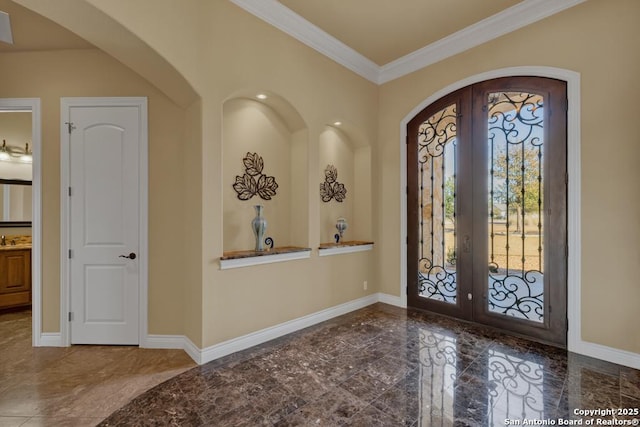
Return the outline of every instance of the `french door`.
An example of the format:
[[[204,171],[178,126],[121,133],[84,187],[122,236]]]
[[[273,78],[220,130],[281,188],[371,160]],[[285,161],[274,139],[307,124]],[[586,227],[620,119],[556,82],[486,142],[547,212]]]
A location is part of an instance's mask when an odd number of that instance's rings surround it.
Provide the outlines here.
[[[560,345],[566,346],[566,199],[566,83],[558,80],[535,77],[510,77],[486,81],[463,88],[440,99],[417,114],[407,125],[408,223],[408,302],[411,306],[489,325]]]

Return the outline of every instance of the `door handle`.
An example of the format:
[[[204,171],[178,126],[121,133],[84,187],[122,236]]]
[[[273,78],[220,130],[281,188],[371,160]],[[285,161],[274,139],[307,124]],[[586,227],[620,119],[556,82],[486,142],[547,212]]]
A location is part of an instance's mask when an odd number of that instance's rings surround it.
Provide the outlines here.
[[[137,257],[135,253],[131,252],[130,254],[126,255],[119,255],[120,258],[127,258],[133,260]]]

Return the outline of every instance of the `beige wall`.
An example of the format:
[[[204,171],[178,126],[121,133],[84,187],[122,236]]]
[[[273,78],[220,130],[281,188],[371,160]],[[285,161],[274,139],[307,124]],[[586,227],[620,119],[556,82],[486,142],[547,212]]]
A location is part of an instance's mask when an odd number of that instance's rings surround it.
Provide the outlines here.
[[[203,236],[202,229],[202,174],[203,170],[202,147],[202,130],[203,126],[201,101],[197,101],[186,110],[186,125],[183,163],[185,178],[185,185],[181,190],[183,194],[184,231],[183,246],[184,269],[181,280],[184,303],[184,328],[181,333],[187,335],[195,345],[202,347],[202,315],[203,311],[202,288],[203,266],[205,262],[202,255]]]
[[[589,1],[559,14],[382,86],[380,92],[379,136],[380,146],[379,181],[384,195],[376,205],[383,217],[377,224],[381,246],[380,261],[383,266],[380,280],[382,292],[399,295],[400,265],[398,261],[400,249],[398,226],[400,219],[400,134],[399,123],[410,111],[435,92],[462,79],[487,71],[506,67],[532,65],[557,67],[579,72],[581,76],[581,154],[582,192],[581,196],[582,246],[581,250],[582,334],[584,340],[625,350],[640,353],[640,332],[638,328],[637,303],[640,299],[640,288],[637,284],[637,266],[640,260],[640,193],[637,189],[640,173],[635,164],[640,155],[640,144],[634,123],[640,111],[635,99],[639,92],[640,56],[637,46],[640,29],[636,23],[640,14],[640,3],[634,0]]]
[[[31,112],[2,112],[0,115],[0,144],[2,140],[6,140],[7,144],[19,147],[23,149],[26,143],[31,144]]]
[[[287,246],[292,245],[291,231],[300,227],[296,222],[306,222],[307,218],[295,215],[295,206],[292,202],[292,182],[305,176],[292,176],[291,162],[306,163],[306,158],[295,158],[293,134],[287,125],[275,110],[261,102],[243,98],[226,101],[224,105],[223,138],[223,218],[223,251],[247,250],[255,247],[255,238],[250,224],[256,214],[254,205],[263,205],[263,215],[267,222],[266,236],[273,238],[277,246]],[[276,193],[269,201],[256,195],[247,200],[240,200],[233,186],[237,176],[243,178],[245,174],[245,167],[243,160],[248,153],[254,153],[262,158],[264,168],[260,174],[269,177],[273,177],[277,185]],[[302,197],[300,203],[307,203],[306,197]],[[255,181],[259,181],[260,175],[252,177]],[[306,247],[306,242],[295,242]],[[306,171],[302,170],[298,173],[306,175]],[[299,143],[306,144],[306,140]]]
[[[193,125],[202,124],[201,130],[190,130],[189,148],[185,155],[185,207],[190,224],[184,234],[190,238],[186,248],[185,333],[201,348],[362,296],[362,280],[369,280],[371,289],[399,296],[400,268],[400,122],[416,105],[442,88],[474,74],[510,66],[535,65],[559,67],[581,72],[582,233],[581,270],[583,340],[640,353],[640,332],[635,328],[640,294],[635,271],[640,255],[639,193],[635,190],[640,174],[635,164],[640,152],[634,121],[638,113],[636,99],[640,63],[637,51],[639,3],[634,0],[590,1],[378,88],[226,1],[193,0],[178,8],[172,0],[158,0],[151,9],[147,3],[122,0],[87,0],[127,27],[177,69],[199,93],[202,101],[189,109],[188,118]],[[223,164],[222,123],[224,102],[241,90],[268,90],[288,100],[307,123],[308,194],[316,194],[320,171],[319,138],[325,126],[337,119],[351,123],[371,146],[372,186],[369,202],[373,205],[371,220],[376,251],[340,257],[312,258],[308,260],[231,270],[220,271],[216,260],[223,252],[223,199],[225,180]],[[300,211],[307,219],[309,245],[315,248],[320,241],[319,198],[311,197]],[[64,15],[70,25],[91,42],[100,41],[98,30],[81,26],[82,13]],[[165,23],[175,21],[185,29],[169,36]],[[34,7],[48,8],[46,0],[18,0]],[[146,76],[154,71],[133,67]],[[151,274],[163,270],[156,265]]]
[[[320,242],[334,242],[334,235],[338,232],[335,226],[338,217],[344,217],[350,226],[359,220],[353,216],[354,195],[357,191],[354,187],[355,164],[354,148],[351,142],[343,132],[328,126],[325,131],[320,134],[319,155],[320,159],[319,166],[320,172],[317,179],[318,186],[325,181],[325,170],[328,165],[333,165],[337,171],[337,182],[343,184],[347,190],[345,199],[341,202],[332,199],[328,202],[320,202]],[[348,227],[343,236],[345,240],[354,240],[353,228]],[[319,187],[313,195],[313,197],[319,197]]]
[[[120,46],[98,25],[88,26],[84,23],[95,19],[95,9],[84,7],[89,3],[105,11],[132,31],[183,74],[200,95],[201,100],[188,108],[186,120],[193,125],[201,124],[200,130],[188,128],[185,140],[183,194],[178,196],[187,218],[184,251],[186,271],[178,272],[184,295],[184,332],[197,346],[204,347],[330,307],[374,292],[376,287],[371,252],[319,258],[316,249],[320,242],[319,197],[292,197],[291,201],[301,205],[294,212],[303,226],[292,234],[292,239],[306,242],[314,250],[312,259],[232,270],[220,271],[217,260],[223,253],[224,197],[230,176],[238,173],[237,167],[231,168],[224,164],[223,105],[239,93],[266,91],[287,100],[306,125],[306,129],[293,131],[294,153],[307,161],[292,165],[291,173],[304,172],[304,178],[293,182],[294,193],[317,195],[319,168],[319,138],[326,125],[338,119],[351,124],[359,133],[359,138],[370,146],[375,142],[375,122],[377,111],[377,87],[245,12],[228,2],[195,0],[177,8],[174,2],[154,1],[154,8],[143,7],[144,13],[137,9],[142,3],[114,1],[80,1],[72,16],[54,8],[46,1],[20,0],[22,4],[63,22],[89,41],[104,48],[143,74],[149,81],[162,82],[148,67],[138,67],[135,60],[126,61],[126,45]],[[186,28],[174,37],[168,37],[165,22],[177,22]],[[163,274],[168,261],[160,256],[156,261],[164,265],[150,265],[150,275]],[[162,301],[164,309],[170,310],[174,307],[169,301]],[[158,83],[160,90],[173,93],[170,87]],[[364,209],[370,211],[371,195],[362,198],[370,204]],[[369,281],[369,290],[363,291],[364,280]],[[171,176],[170,168],[161,174]]]
[[[98,50],[73,50],[0,54],[0,67],[3,71],[0,81],[0,97],[32,97],[41,99],[42,111],[42,250],[43,332],[59,332],[60,268],[60,98],[75,96],[148,96],[149,126],[149,333],[170,334],[182,333],[183,327],[182,289],[183,279],[180,255],[185,244],[183,240],[185,216],[183,209],[184,164],[181,146],[184,140],[185,112],[132,71]]]
[[[203,110],[206,123],[203,130],[205,164],[203,174],[203,232],[207,238],[202,246],[208,261],[205,265],[203,281],[203,345],[207,346],[349,301],[375,291],[375,280],[372,273],[372,252],[319,258],[316,251],[320,241],[318,179],[320,175],[319,142],[326,125],[338,119],[351,123],[364,133],[369,144],[375,140],[375,129],[370,126],[377,114],[377,87],[373,85],[228,2],[203,2],[202,15],[210,32],[203,34],[197,42],[207,46],[200,65],[208,77],[202,84],[195,83],[194,87],[202,88]],[[307,127],[306,204],[297,213],[308,226],[308,244],[313,250],[311,259],[221,271],[215,261],[222,253],[221,237],[222,223],[220,204],[228,181],[226,164],[221,165],[223,145],[220,139],[221,111],[224,101],[235,93],[247,89],[262,90],[276,94],[288,101],[301,117]],[[372,280],[371,286],[364,292],[363,280]],[[218,174],[212,171],[222,171],[223,177]]]

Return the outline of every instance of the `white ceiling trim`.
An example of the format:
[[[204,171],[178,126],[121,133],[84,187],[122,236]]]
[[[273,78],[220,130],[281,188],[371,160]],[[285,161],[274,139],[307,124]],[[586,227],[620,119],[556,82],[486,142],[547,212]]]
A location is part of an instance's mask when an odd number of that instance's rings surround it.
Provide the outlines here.
[[[378,65],[275,0],[229,0],[234,4],[279,29],[368,80],[378,84],[382,84],[401,77],[504,35],[581,3],[587,0],[525,0],[507,9],[429,45],[382,66]]]
[[[520,3],[474,24],[453,34],[380,67],[378,83],[382,84],[408,74],[509,33],[581,3],[587,0],[525,0]]]
[[[275,0],[229,0],[234,4],[277,28],[368,80],[377,83],[379,74],[379,66],[367,58],[318,27]]]

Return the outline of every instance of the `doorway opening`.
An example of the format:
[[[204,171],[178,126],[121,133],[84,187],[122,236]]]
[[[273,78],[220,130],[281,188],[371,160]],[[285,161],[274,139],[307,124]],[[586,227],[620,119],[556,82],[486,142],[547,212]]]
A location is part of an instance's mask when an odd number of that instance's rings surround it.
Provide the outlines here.
[[[407,216],[408,232],[407,267],[408,303],[412,306],[486,324],[563,346],[567,344],[567,91],[565,81],[540,77],[510,77],[488,80],[465,87],[447,95],[424,108],[407,125]]]
[[[41,345],[41,232],[41,131],[40,100],[36,98],[0,98],[0,114],[11,123],[24,122],[20,125],[2,127],[11,135],[5,135],[6,143],[0,176],[2,183],[2,209],[0,209],[0,233],[5,237],[4,242],[9,252],[5,252],[5,272],[7,276],[2,290],[4,306],[9,309],[18,307],[27,308],[31,305],[32,343],[35,347]]]

